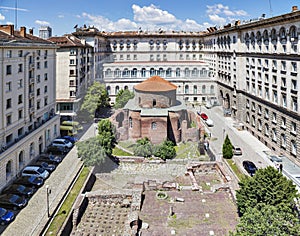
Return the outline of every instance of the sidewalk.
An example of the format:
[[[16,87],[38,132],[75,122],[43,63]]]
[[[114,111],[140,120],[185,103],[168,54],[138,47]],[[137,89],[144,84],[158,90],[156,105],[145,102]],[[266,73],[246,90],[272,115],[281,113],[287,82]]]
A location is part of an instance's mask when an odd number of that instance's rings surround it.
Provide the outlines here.
[[[47,209],[47,199],[46,186],[48,185],[51,192],[49,196],[49,205],[50,215],[52,215],[55,210],[60,203],[63,196],[65,192],[66,192],[72,181],[80,169],[82,165],[82,161],[77,157],[77,150],[75,146],[65,157],[62,162],[58,165],[56,169],[46,181],[44,185],[39,189],[29,201],[28,205],[23,209],[19,213],[16,218],[5,230],[1,235],[6,236],[16,235],[29,236],[35,236],[40,235],[42,231],[48,220]],[[95,129],[92,124],[80,140],[84,140],[95,135]]]

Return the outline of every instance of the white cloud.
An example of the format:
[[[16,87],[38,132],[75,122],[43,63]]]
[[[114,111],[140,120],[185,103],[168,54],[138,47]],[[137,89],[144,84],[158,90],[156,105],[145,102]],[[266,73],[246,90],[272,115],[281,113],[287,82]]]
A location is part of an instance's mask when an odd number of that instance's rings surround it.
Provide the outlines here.
[[[36,24],[45,26],[48,25],[46,26],[50,25],[50,23],[46,21],[36,20],[35,22]]]
[[[226,19],[222,17],[219,16],[219,15],[213,14],[215,15],[209,15],[209,19],[214,23],[220,25],[226,24]]]
[[[182,20],[178,19],[173,15],[166,11],[159,9],[157,6],[153,5],[141,7],[135,4],[132,5],[133,15],[133,20],[124,18],[119,19],[116,21],[112,21],[102,16],[98,15],[92,15],[88,13],[82,13],[82,15],[76,17],[86,19],[85,24],[96,27],[101,31],[115,31],[138,30],[140,27],[143,30],[156,31],[160,29],[168,31],[171,30],[197,31],[199,31],[206,29],[206,25],[202,25],[198,23],[192,19],[188,19]]]
[[[0,21],[1,21],[5,20],[5,16],[0,13]]]
[[[63,18],[66,17],[62,14],[59,14],[58,17],[59,18]]]

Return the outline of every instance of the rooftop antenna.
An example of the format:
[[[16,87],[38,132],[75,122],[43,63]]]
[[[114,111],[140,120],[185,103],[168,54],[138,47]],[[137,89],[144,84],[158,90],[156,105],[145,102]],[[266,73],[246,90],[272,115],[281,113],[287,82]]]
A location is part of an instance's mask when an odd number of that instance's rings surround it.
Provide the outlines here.
[[[270,14],[272,18],[273,16],[272,8],[271,4],[271,0],[269,0]]]
[[[17,30],[17,0],[15,0],[15,27]]]

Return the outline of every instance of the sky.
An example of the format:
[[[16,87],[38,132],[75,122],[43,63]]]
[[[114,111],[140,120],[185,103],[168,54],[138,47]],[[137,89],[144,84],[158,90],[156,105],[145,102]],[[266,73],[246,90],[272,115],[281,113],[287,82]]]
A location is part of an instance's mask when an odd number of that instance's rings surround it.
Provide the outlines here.
[[[78,24],[78,27],[87,26],[93,26],[102,31],[110,32],[115,31],[143,30],[146,31],[169,30],[186,31],[202,31],[212,26],[222,27],[222,26],[237,20],[245,20],[256,19],[260,17],[264,14],[268,18],[291,12],[292,6],[297,6],[300,10],[300,0],[294,0],[215,0],[140,0],[138,1],[126,0],[40,0],[0,0],[0,24],[14,24],[18,29],[22,26],[34,30],[34,35],[38,35],[38,29],[42,26],[51,26],[53,36],[59,36],[71,33],[75,31],[74,27]]]

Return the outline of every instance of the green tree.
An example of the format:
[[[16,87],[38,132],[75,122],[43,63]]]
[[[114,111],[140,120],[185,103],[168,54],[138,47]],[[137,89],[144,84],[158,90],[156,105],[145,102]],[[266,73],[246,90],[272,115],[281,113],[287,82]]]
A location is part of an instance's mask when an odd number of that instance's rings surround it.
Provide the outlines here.
[[[104,84],[98,83],[100,82],[96,82],[91,86],[90,86],[88,90],[86,96],[85,94],[84,100],[81,106],[81,112],[85,112],[84,111],[88,112],[90,118],[93,118],[96,110],[102,107],[108,107],[109,105],[109,97]]]
[[[102,119],[98,124],[98,137],[100,140],[100,144],[104,149],[106,151],[107,155],[111,155],[112,154],[112,150],[114,146],[116,141],[115,136],[115,128],[113,124],[111,123],[109,119]]]
[[[258,210],[265,205],[269,205],[276,206],[280,210],[286,210],[295,208],[295,203],[294,199],[298,197],[297,191],[295,186],[291,180],[289,180],[273,167],[269,166],[264,169],[258,169],[253,177],[246,177],[239,182],[240,189],[236,191],[237,204],[240,214],[243,215],[248,208],[252,208],[256,207]]]
[[[134,93],[130,91],[127,89],[123,90],[122,88],[118,93],[116,97],[116,100],[114,106],[115,109],[123,108],[129,100],[133,98],[134,97]]]
[[[154,149],[154,155],[158,157],[159,157],[164,160],[169,159],[170,159],[174,158],[176,154],[175,145],[172,141],[168,140],[165,140],[164,142],[159,145],[155,146]]]
[[[261,209],[255,208],[257,207],[252,208],[248,208],[247,210],[241,218],[239,223],[236,228],[236,232],[232,235],[239,236],[245,236],[252,235],[250,236],[271,235],[289,236],[292,235],[299,235],[300,229],[299,219],[296,214],[288,210],[279,210],[276,206],[268,205],[264,205]]]
[[[99,137],[93,137],[84,141],[78,142],[76,144],[78,151],[78,155],[83,161],[85,166],[92,166],[103,163],[108,156],[105,149],[101,146],[101,141]]]
[[[134,147],[134,155],[138,156],[149,157],[152,155],[152,145],[150,141],[146,136],[145,138],[144,138],[137,140],[137,141]]]
[[[233,154],[233,146],[228,136],[229,135],[226,135],[222,148],[222,152],[223,156],[225,159],[229,159],[232,158]]]

